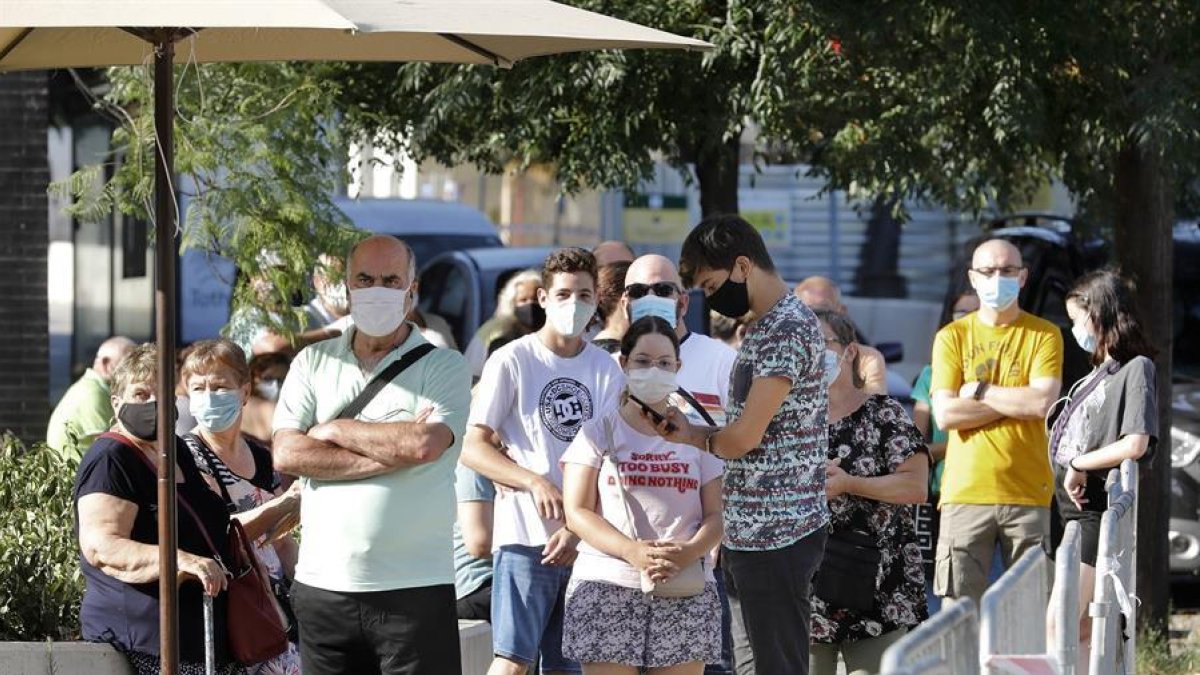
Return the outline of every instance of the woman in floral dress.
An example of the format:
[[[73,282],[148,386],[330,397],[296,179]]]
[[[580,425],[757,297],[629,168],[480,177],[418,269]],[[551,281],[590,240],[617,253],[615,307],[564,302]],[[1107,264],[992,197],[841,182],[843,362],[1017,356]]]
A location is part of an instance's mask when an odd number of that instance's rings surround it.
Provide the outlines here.
[[[839,652],[846,663],[846,672],[878,672],[884,650],[927,617],[922,559],[916,536],[912,505],[926,501],[929,461],[926,445],[904,409],[890,397],[865,393],[855,387],[852,378],[858,353],[854,328],[845,317],[831,312],[817,311],[826,343],[826,381],[829,386],[829,438],[827,472],[827,493],[831,515],[831,540],[842,533],[860,533],[880,550],[871,609],[840,607],[821,598],[820,570],[813,599],[810,659],[811,675],[834,675]]]

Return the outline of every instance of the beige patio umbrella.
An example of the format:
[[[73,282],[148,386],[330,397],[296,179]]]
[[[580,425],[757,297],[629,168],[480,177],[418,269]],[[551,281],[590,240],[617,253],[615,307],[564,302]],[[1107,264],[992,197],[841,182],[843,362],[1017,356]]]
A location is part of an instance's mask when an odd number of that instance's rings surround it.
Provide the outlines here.
[[[421,61],[490,64],[506,68],[527,57],[575,51],[631,48],[708,49],[709,44],[544,0],[0,0],[0,71],[154,63],[156,138],[159,150],[156,163],[156,334],[159,347],[158,420],[158,486],[163,673],[177,673],[177,620],[174,407],[175,289],[176,285],[175,206],[170,179],[173,172],[173,63],[191,62],[319,60],[356,61]]]

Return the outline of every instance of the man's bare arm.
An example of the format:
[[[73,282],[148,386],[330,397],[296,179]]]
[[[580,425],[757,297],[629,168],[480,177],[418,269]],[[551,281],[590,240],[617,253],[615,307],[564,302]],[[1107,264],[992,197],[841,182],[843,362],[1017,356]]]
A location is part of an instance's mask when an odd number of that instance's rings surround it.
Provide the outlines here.
[[[978,428],[999,420],[1005,417],[992,408],[974,399],[959,397],[956,392],[948,390],[940,390],[933,393],[932,398],[934,413],[941,428],[947,430],[957,430],[961,431]]]
[[[533,481],[545,478],[522,467],[503,453],[497,444],[494,432],[486,426],[476,425],[469,427],[464,441],[462,455],[460,459],[463,465],[473,470],[492,481],[516,490],[526,490]]]
[[[1005,387],[989,386],[984,391],[981,402],[1005,417],[1022,420],[1033,420],[1044,419],[1051,406],[1058,397],[1061,389],[1061,380],[1051,377],[1034,380],[1026,387]]]
[[[283,473],[317,479],[336,480],[356,480],[390,473],[394,468],[337,445],[310,437],[294,429],[280,429],[274,433],[272,450],[275,468]]]
[[[308,432],[311,437],[333,444],[392,468],[401,468],[437,461],[454,442],[453,434],[447,425],[441,423],[411,422],[384,422],[376,423],[353,420],[335,420],[316,426]]]

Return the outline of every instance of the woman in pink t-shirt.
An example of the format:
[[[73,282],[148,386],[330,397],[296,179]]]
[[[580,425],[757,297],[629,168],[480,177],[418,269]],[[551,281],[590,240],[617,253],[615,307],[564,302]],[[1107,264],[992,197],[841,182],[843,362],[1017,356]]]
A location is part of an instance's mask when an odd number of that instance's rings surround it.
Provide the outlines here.
[[[721,606],[707,557],[722,537],[721,504],[722,461],[693,447],[665,441],[657,432],[635,398],[661,414],[668,409],[670,393],[676,392],[675,375],[680,366],[678,339],[673,329],[659,317],[646,317],[634,322],[621,341],[619,359],[628,379],[619,409],[601,410],[580,431],[561,459],[564,465],[563,492],[568,527],[582,539],[567,593],[563,637],[563,654],[583,664],[584,673],[635,673],[644,668],[653,673],[700,674],[706,663],[721,662]],[[649,591],[651,586],[694,572],[697,564],[703,567],[703,589],[687,597],[662,597]]]

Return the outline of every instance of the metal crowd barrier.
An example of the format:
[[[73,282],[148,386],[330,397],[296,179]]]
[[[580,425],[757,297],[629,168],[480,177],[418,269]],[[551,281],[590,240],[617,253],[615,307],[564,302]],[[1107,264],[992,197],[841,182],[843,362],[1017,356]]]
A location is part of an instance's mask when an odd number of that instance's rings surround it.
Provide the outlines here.
[[[1096,565],[1096,580],[1093,600],[1088,609],[1092,619],[1092,633],[1090,667],[1091,675],[1115,675],[1119,673],[1134,673],[1136,618],[1135,598],[1136,516],[1138,468],[1133,460],[1125,460],[1119,470],[1113,469],[1109,475],[1109,506],[1102,516]]]
[[[891,646],[884,652],[881,664],[881,675],[960,675],[977,672],[979,661],[979,639],[978,616],[974,602],[969,597],[956,600],[946,600],[941,611],[936,614]]]
[[[1055,626],[1050,650],[1057,664],[1060,675],[1075,675],[1077,667],[1079,637],[1079,620],[1078,611],[1080,591],[1080,525],[1076,522],[1071,522],[1066,525],[1063,539],[1057,550],[1055,573],[1050,610]]]
[[[980,670],[985,673],[1001,671],[990,665],[993,656],[1030,655],[1046,654],[1046,610],[1050,585],[1048,560],[1044,551],[1038,546],[1026,551],[982,596],[980,616]]]

